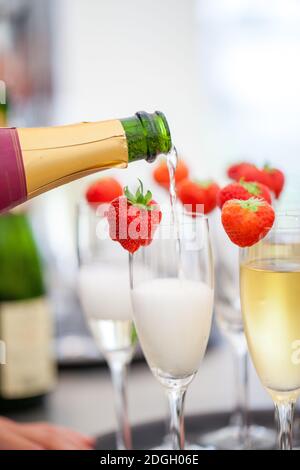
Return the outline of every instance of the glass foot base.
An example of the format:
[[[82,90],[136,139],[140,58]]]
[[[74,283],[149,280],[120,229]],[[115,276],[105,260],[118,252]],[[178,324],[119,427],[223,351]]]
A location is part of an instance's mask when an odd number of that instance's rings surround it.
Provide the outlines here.
[[[186,451],[189,450],[215,450],[215,447],[214,447],[210,445],[203,445],[203,446],[196,443],[194,443],[186,442],[184,450]],[[167,436],[162,443],[162,444],[151,449],[152,450],[173,450],[171,442],[168,438],[168,436]]]
[[[256,425],[250,425],[247,435],[245,439],[241,439],[240,430],[237,426],[230,426],[205,434],[201,435],[198,441],[200,445],[209,446],[209,445],[219,450],[270,450],[276,448],[276,433],[272,429]]]
[[[207,446],[196,444],[187,443],[184,450],[192,450],[207,451],[216,450],[216,448],[210,445],[205,445]]]

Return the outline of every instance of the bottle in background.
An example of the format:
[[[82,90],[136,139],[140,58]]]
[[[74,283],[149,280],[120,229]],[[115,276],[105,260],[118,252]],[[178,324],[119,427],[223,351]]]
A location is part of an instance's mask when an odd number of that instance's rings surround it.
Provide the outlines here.
[[[5,343],[6,355],[6,364],[0,365],[0,409],[15,407],[36,401],[52,389],[55,381],[55,371],[52,340],[53,334],[51,313],[45,290],[40,259],[39,255],[29,222],[25,213],[11,213],[0,216],[0,340]]]
[[[55,381],[55,366],[54,362],[52,316],[46,294],[40,257],[36,243],[26,213],[21,211],[17,213],[9,213],[0,216],[0,336],[1,346],[5,345],[5,363],[0,365],[0,410],[16,408],[39,402],[43,396],[53,388]]]
[[[8,107],[7,103],[0,103],[0,127],[5,127],[7,123],[8,117]],[[0,97],[1,99],[1,95]]]

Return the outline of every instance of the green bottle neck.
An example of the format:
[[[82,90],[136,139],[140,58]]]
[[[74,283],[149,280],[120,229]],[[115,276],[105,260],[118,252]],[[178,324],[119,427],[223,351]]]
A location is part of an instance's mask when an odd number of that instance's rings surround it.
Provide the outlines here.
[[[122,119],[120,119],[126,134],[128,149],[128,162],[131,162],[145,159],[149,162],[154,161],[159,154],[168,153],[172,146],[172,142],[168,123],[163,113],[157,111],[156,113],[151,114],[144,112],[138,112],[133,117]]]

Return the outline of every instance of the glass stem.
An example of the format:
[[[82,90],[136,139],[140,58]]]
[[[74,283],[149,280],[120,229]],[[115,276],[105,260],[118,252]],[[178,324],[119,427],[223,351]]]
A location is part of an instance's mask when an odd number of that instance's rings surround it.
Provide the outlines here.
[[[111,372],[114,394],[117,422],[116,441],[118,450],[128,450],[132,449],[132,444],[131,431],[128,416],[127,393],[126,381],[127,377],[127,364],[128,363],[113,359],[108,360],[108,364]]]
[[[233,354],[234,358],[235,378],[236,400],[235,409],[232,415],[231,422],[238,427],[238,438],[241,444],[245,445],[247,439],[248,433],[248,355],[246,349],[245,350],[234,348]]]
[[[186,388],[180,388],[167,389],[167,394],[169,403],[170,413],[170,434],[172,445],[172,450],[183,450],[185,442],[184,423],[184,403],[186,392]]]
[[[279,430],[279,450],[292,450],[292,432],[293,420],[295,404],[294,402],[281,402],[275,403],[275,407],[277,414],[278,418]]]

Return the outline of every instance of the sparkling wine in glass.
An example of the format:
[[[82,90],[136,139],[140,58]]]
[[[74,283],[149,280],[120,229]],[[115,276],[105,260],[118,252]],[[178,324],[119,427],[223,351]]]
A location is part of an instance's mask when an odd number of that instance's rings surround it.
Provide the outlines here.
[[[83,203],[79,206],[78,217],[78,252],[79,258],[78,291],[84,313],[96,343],[106,360],[110,369],[115,395],[115,403],[117,418],[117,430],[116,437],[118,449],[128,449],[132,447],[131,436],[127,408],[126,379],[127,366],[131,362],[136,342],[136,335],[132,320],[132,310],[130,294],[130,285],[127,253],[117,244],[108,237],[108,222],[104,215],[105,211],[103,205],[96,209]]]
[[[205,352],[210,332],[213,306],[213,265],[207,219],[203,215],[189,214],[181,217],[176,228],[172,219],[161,224],[151,245],[142,248],[130,258],[131,283],[134,319],[140,342],[151,371],[166,391],[169,401],[171,418],[170,427],[170,434],[173,449],[184,449],[183,405],[187,388],[197,372]],[[180,237],[180,249],[177,238],[178,233]]]
[[[216,270],[215,317],[219,330],[229,344],[232,354],[232,359],[234,363],[235,394],[234,407],[229,419],[228,425],[212,431],[204,433],[199,436],[199,443],[205,445],[211,445],[220,450],[230,450],[273,449],[276,441],[276,434],[272,429],[250,422],[248,396],[249,383],[248,376],[249,362],[247,345],[244,332],[244,328],[240,304],[239,287],[239,248],[231,243],[218,220],[215,224],[215,234]]]
[[[281,450],[292,449],[292,430],[294,407],[300,392],[300,318],[299,314],[300,304],[300,214],[286,212],[277,215],[274,227],[266,238],[252,247],[240,251],[240,280],[241,302],[246,335],[249,349],[253,362],[262,383],[271,396],[274,402],[279,425],[279,446]]]

